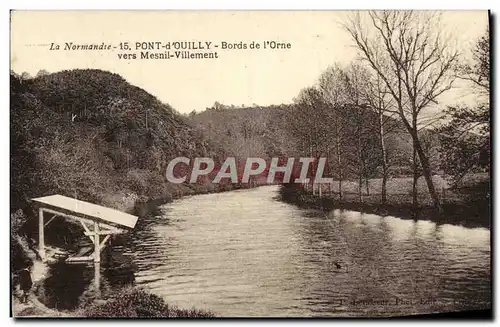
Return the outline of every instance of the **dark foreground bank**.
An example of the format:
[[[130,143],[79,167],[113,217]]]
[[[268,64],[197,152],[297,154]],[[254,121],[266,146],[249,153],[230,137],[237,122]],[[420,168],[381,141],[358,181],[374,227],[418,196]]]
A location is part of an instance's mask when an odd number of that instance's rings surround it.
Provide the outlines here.
[[[182,309],[168,304],[161,298],[155,295],[147,293],[141,289],[133,287],[126,287],[105,297],[82,305],[79,309],[72,311],[58,310],[50,309],[43,305],[36,297],[32,296],[27,304],[20,304],[15,297],[13,300],[13,316],[17,318],[28,317],[65,317],[108,318],[211,318],[216,316],[213,313],[193,308],[189,309]]]
[[[107,299],[95,301],[93,303],[78,311],[77,314],[85,317],[104,318],[130,318],[134,317],[141,318],[210,318],[215,316],[213,313],[195,309],[181,309],[167,304],[162,298],[133,287],[129,287],[113,294]]]

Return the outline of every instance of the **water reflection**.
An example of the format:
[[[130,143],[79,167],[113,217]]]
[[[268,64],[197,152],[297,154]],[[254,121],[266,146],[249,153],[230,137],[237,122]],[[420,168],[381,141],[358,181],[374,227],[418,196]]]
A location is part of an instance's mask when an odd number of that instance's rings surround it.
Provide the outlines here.
[[[277,186],[223,193],[195,196],[182,199],[164,206],[162,216],[148,218],[121,246],[111,247],[109,267],[119,266],[116,261],[133,263],[131,280],[179,307],[208,309],[222,316],[325,316],[402,315],[489,307],[490,290],[490,232],[486,229],[473,229],[449,225],[440,225],[424,220],[405,220],[395,217],[336,210],[326,214],[315,210],[304,210],[276,201]],[[112,281],[124,275],[124,271],[113,274],[103,272],[103,278]],[[474,298],[478,301],[463,304],[460,299]]]

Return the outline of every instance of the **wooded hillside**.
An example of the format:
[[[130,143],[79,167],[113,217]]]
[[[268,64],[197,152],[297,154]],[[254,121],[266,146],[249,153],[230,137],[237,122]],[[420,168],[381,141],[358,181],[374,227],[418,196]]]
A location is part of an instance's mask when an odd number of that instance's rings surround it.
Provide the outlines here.
[[[185,122],[185,118],[147,92],[130,84],[119,75],[99,70],[71,70],[41,76],[31,79],[22,78],[15,74],[11,74],[11,175],[12,211],[26,208],[27,200],[34,197],[57,193],[107,205],[128,211],[137,199],[146,198],[168,197],[181,193],[192,193],[191,188],[198,186],[168,184],[165,180],[165,169],[170,159],[179,156],[193,157],[204,156],[216,158],[221,151],[194,128]]]

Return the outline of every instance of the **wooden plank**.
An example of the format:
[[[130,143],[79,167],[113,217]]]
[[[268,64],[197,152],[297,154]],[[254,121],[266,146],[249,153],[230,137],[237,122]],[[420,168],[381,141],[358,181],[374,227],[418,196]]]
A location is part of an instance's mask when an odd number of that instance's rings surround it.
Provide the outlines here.
[[[86,232],[85,234],[87,235],[88,232],[88,234],[92,234],[92,233],[87,226],[84,221],[80,220],[80,222]]]
[[[106,246],[106,242],[110,237],[110,235],[107,235],[103,240],[100,245],[100,249],[101,253],[102,251],[105,247]]]
[[[101,220],[105,222],[127,227],[130,228],[134,228],[137,222],[138,217],[113,209],[83,201],[68,197],[56,194],[54,195],[32,199],[34,201],[65,210],[88,217],[94,218],[92,220]]]
[[[70,257],[65,260],[67,262],[75,262],[92,261],[94,259],[93,256],[83,256],[79,257]]]
[[[84,222],[80,220],[81,225],[82,225],[86,232],[84,232],[84,235],[89,236],[89,237],[93,244],[94,242],[95,244],[94,236],[94,232],[90,231],[90,229],[86,226],[85,222]]]
[[[124,231],[123,229],[117,228],[110,225],[105,224],[103,223],[99,223],[99,225],[103,230],[112,231],[116,234],[123,233]]]
[[[106,235],[119,234],[111,231],[107,231],[99,230],[98,234],[101,235]],[[92,232],[84,232],[84,235],[89,236],[94,236],[98,233]]]
[[[75,257],[84,256],[91,252],[92,252],[93,248],[94,247],[88,246],[87,246],[82,248],[78,251],[79,252],[74,255]]]
[[[78,222],[82,221],[93,225],[94,221],[80,217],[69,214],[64,213],[56,211],[51,209],[45,208],[40,208],[45,212],[47,212],[51,213],[64,217],[74,220]]]
[[[46,223],[44,224],[44,228],[45,227],[57,217],[58,216],[54,214],[50,220]]]

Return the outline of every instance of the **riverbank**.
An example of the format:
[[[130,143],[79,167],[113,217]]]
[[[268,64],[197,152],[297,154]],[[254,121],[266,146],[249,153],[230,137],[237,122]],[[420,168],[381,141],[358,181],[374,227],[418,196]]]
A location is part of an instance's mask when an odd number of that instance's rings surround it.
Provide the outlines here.
[[[163,205],[184,197],[188,196],[217,193],[228,192],[236,190],[245,189],[268,185],[269,184],[226,184],[197,184],[184,186],[180,186],[175,192],[167,192],[163,195],[150,198],[144,198],[135,200],[132,210],[127,210],[131,213],[140,217],[142,216],[155,214],[158,212],[158,208]]]
[[[12,310],[12,316],[15,318],[34,318],[43,317],[47,318],[58,317],[67,317],[69,316],[66,312],[51,309],[42,304],[35,293],[30,295],[27,303],[21,303],[20,299],[20,293],[12,296],[11,300]]]
[[[434,289],[438,278],[443,293],[454,294],[455,299],[480,297],[481,301],[486,301],[489,284],[489,231],[485,229],[472,229],[451,225],[441,225],[426,221],[415,221],[349,212],[341,213],[333,212],[328,216],[318,210],[305,210],[277,200],[279,185],[239,191],[186,197],[161,207],[161,216],[145,218],[146,225],[135,233],[131,244],[133,265],[128,268],[134,275],[136,283],[150,292],[182,308],[209,309],[221,317],[245,317],[309,316],[313,314],[328,316],[348,316],[395,315],[451,311],[461,309],[460,305],[444,302],[434,306],[419,305],[382,307],[360,306],[340,306],[333,300],[341,294],[351,300],[376,298],[393,300],[393,296],[418,300]],[[123,270],[105,273],[111,285],[119,285],[126,275]],[[114,267],[120,266],[118,249],[113,254]],[[59,303],[64,299],[71,301],[60,288]],[[473,304],[470,308],[483,307]]]
[[[32,268],[33,278],[35,282],[29,303],[24,304],[19,301],[20,294],[13,283],[12,312],[13,317],[59,317],[63,316],[74,317],[93,317],[96,312],[100,317],[112,316],[122,313],[126,316],[138,316],[128,308],[117,309],[121,304],[112,293],[87,304],[89,309],[81,308],[73,311],[51,309],[44,305],[39,293],[39,286],[46,277],[45,273],[47,266],[38,260],[36,249],[29,246],[29,241],[16,234],[14,242],[20,245],[16,255],[24,257],[22,265],[30,264]],[[156,214],[160,206],[180,198],[195,195],[226,192],[241,189],[257,187],[262,185],[235,185],[231,184],[217,185],[196,184],[191,186],[178,187],[174,192],[167,192],[162,196],[151,199],[141,198],[133,194],[111,197],[107,197],[105,203],[113,202],[113,207],[135,214],[141,217]],[[214,317],[213,313],[201,311],[194,309],[179,309],[162,302],[165,311],[159,315],[163,317]],[[144,298],[149,299],[150,294],[131,287],[116,291],[129,297],[132,292],[134,299]],[[16,217],[17,220],[26,221],[27,217]],[[158,303],[161,299],[155,299],[153,303]],[[18,215],[24,216],[22,212]],[[144,316],[139,312],[139,316]]]
[[[98,318],[131,318],[135,317],[146,318],[211,318],[216,316],[213,313],[193,308],[191,309],[181,309],[168,304],[161,298],[153,294],[150,294],[139,288],[133,287],[124,287],[124,288],[110,295],[104,299],[97,300],[90,304],[83,307],[75,312],[76,316]]]
[[[216,316],[213,313],[193,308],[189,309],[181,309],[167,304],[164,300],[157,296],[146,292],[141,289],[133,287],[126,287],[102,299],[96,300],[89,304],[72,311],[50,309],[40,302],[36,294],[31,294],[27,303],[20,303],[20,293],[12,296],[12,316],[15,318],[37,318],[41,317],[48,318],[81,318],[85,317],[90,318],[190,318],[212,318]]]
[[[450,196],[448,200],[442,203],[443,212],[439,212],[429,201],[422,201],[420,205],[416,208],[412,205],[412,198],[411,194],[387,195],[387,201],[382,203],[379,195],[362,195],[362,202],[359,201],[359,195],[352,193],[344,194],[341,201],[337,195],[327,194],[320,196],[304,189],[300,187],[286,186],[280,187],[280,197],[282,201],[306,208],[311,208],[328,211],[336,209],[340,209],[375,214],[382,216],[394,216],[406,219],[416,219],[430,220],[437,223],[461,225],[465,227],[481,227],[490,228],[490,208],[489,197],[486,196],[477,198],[469,197]]]
[[[179,308],[168,304],[161,298],[155,295],[150,294],[138,287],[133,285],[127,285],[117,289],[108,289],[100,291],[98,296],[92,291],[86,299],[82,301],[75,309],[65,310],[54,308],[49,308],[44,302],[44,281],[47,276],[48,266],[35,258],[31,270],[33,282],[33,286],[26,303],[21,303],[22,293],[18,285],[12,284],[11,311],[11,317],[18,318],[111,318],[136,317],[141,318],[208,318],[215,317],[214,313],[194,308],[186,309]],[[28,252],[30,256],[34,254]]]
[[[40,261],[37,253],[30,247],[28,242],[20,236],[15,236],[11,241],[18,247],[17,251],[23,256],[24,265],[29,265],[31,268],[31,276],[33,284],[31,293],[28,298],[28,303],[23,303],[20,301],[22,293],[14,278],[12,282],[11,311],[12,316],[16,318],[21,317],[61,317],[66,315],[64,312],[51,309],[46,306],[39,300],[38,296],[40,285],[46,277],[48,266]],[[50,247],[47,252],[49,255],[51,251]]]

